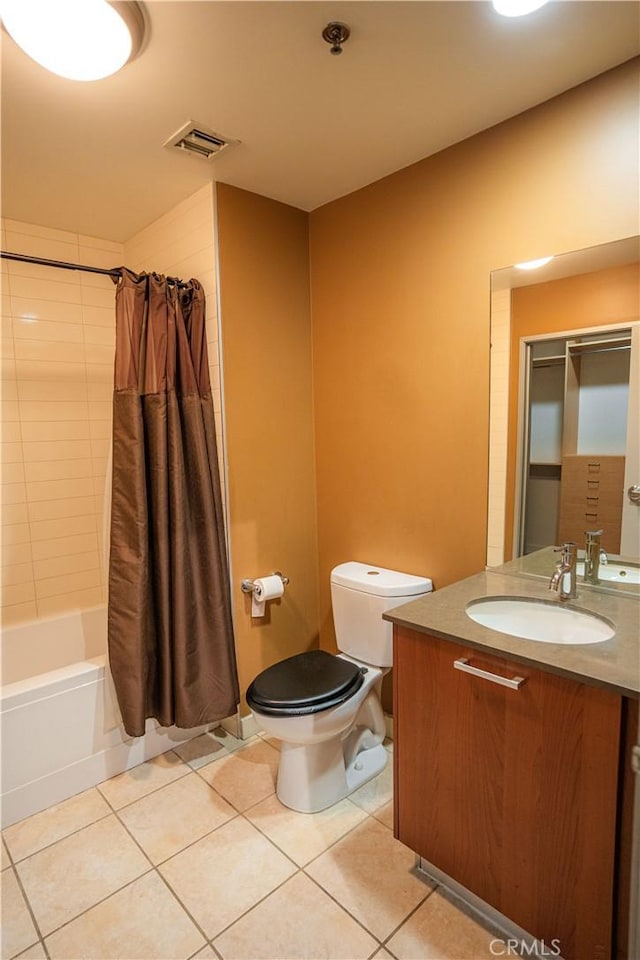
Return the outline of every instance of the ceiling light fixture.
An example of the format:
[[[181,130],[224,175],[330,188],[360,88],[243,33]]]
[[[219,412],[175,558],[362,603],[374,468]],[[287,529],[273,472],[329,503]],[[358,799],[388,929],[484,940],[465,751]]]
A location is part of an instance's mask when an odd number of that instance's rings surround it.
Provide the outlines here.
[[[548,256],[515,264],[515,268],[523,270],[535,270],[549,263],[553,258],[553,256]]]
[[[517,17],[526,15],[533,12],[546,4],[549,0],[492,0],[492,4],[494,8],[499,14],[509,17]]]
[[[118,71],[141,50],[144,28],[144,20],[140,4],[131,0],[122,0],[112,3],[107,0],[0,0],[0,16],[4,28],[27,55],[49,71],[71,80],[86,81],[101,79]]]
[[[344,23],[334,21],[328,23],[322,32],[322,36],[325,41],[331,45],[330,49],[330,53],[334,55],[340,55],[342,52],[342,44],[346,42],[350,35],[350,28]]]

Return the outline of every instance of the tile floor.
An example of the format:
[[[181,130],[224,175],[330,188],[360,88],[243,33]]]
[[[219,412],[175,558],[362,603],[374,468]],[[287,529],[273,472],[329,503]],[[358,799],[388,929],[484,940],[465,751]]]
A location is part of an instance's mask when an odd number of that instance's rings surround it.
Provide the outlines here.
[[[217,958],[224,960],[275,960],[396,958],[400,960],[490,960],[492,934],[413,869],[414,855],[392,835],[392,763],[380,776],[334,807],[314,815],[297,814],[281,805],[274,794],[278,759],[277,742],[258,736],[244,743],[219,731],[198,738],[3,831],[2,847],[2,957],[107,960]]]

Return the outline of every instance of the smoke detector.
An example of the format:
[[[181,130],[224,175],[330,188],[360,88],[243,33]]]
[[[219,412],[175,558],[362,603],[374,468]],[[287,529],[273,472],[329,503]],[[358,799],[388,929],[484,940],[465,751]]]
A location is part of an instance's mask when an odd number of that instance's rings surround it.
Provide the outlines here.
[[[217,156],[224,150],[238,142],[222,136],[201,124],[189,121],[177,131],[165,142],[163,146],[174,148],[183,152],[209,160]]]

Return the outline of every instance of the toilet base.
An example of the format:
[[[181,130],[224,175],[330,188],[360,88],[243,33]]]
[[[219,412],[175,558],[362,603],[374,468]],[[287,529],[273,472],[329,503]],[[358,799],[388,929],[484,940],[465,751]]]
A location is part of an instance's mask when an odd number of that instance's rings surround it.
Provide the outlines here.
[[[388,760],[388,755],[381,743],[362,750],[345,766],[343,743],[339,738],[312,744],[282,743],[276,795],[285,806],[302,813],[314,813],[327,808],[348,796],[365,783],[382,772]]]

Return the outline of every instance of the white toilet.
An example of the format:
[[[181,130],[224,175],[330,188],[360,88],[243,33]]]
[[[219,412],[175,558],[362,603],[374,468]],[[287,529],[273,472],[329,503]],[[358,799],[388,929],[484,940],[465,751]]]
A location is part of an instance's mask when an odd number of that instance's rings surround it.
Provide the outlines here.
[[[331,573],[331,591],[335,632],[340,653],[336,656],[321,650],[315,650],[289,658],[268,668],[257,676],[247,690],[247,702],[260,728],[282,741],[276,794],[284,805],[301,812],[316,812],[336,803],[382,771],[387,763],[387,753],[382,745],[385,735],[385,724],[380,699],[381,680],[392,664],[392,625],[381,618],[384,611],[432,591],[431,580],[356,562],[338,565]]]

